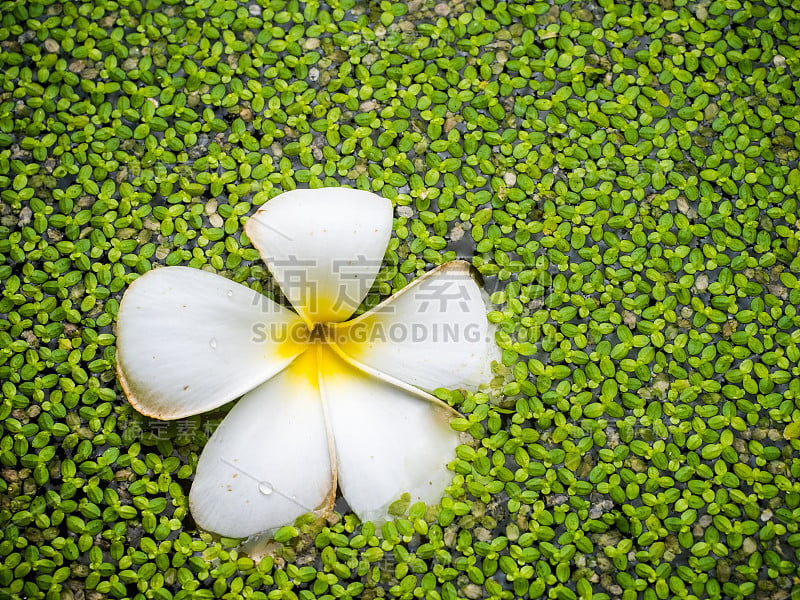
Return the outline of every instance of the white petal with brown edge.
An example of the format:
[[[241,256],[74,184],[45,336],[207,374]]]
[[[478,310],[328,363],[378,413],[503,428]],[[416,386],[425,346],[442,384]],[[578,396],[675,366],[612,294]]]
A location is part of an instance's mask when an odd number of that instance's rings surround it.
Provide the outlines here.
[[[380,268],[392,230],[392,201],[369,192],[344,188],[323,188],[310,190],[296,190],[284,193],[270,200],[247,221],[245,228],[247,235],[258,250],[286,296],[308,324],[343,321],[351,316],[367,294]]]
[[[202,452],[190,494],[190,509],[195,520],[201,528],[229,537],[245,537],[272,531],[293,522],[298,516],[318,509],[327,510],[333,505],[336,483],[331,463],[329,443],[318,384],[315,351],[310,349],[285,370],[243,397],[225,418]]]
[[[326,404],[336,449],[339,487],[350,508],[364,521],[383,522],[389,518],[388,506],[406,492],[410,494],[412,502],[438,503],[453,474],[446,465],[455,458],[455,449],[459,442],[459,435],[448,424],[456,412],[441,404],[423,399],[393,385],[359,371],[327,349],[324,353],[322,376],[322,394]]]
[[[121,384],[131,404],[141,413],[161,419],[176,419],[214,409],[253,389],[283,369],[305,346],[294,342],[293,332],[304,326],[299,316],[249,288],[205,271],[184,267],[167,267],[150,271],[133,282],[126,292],[119,308],[117,332],[117,370]]]
[[[439,387],[474,390],[491,379],[491,362],[499,359],[499,351],[494,340],[494,329],[488,321],[485,294],[472,277],[470,264],[463,261],[453,261],[440,266],[416,280],[373,309],[348,322],[333,327],[340,350],[355,362],[429,391]]]

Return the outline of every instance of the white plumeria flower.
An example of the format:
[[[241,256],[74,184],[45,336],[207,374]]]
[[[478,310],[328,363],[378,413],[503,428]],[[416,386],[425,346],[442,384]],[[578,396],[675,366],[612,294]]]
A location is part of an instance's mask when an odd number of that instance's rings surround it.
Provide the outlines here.
[[[340,188],[290,191],[272,199],[246,222],[246,231],[296,312],[223,277],[193,268],[170,267],[153,270],[136,280],[126,292],[118,313],[117,365],[120,382],[131,404],[142,414],[161,419],[176,419],[208,411],[242,396],[211,437],[200,458],[190,496],[192,516],[201,528],[229,537],[265,536],[307,512],[330,513],[338,485],[349,506],[362,520],[385,521],[389,505],[407,492],[415,502],[438,503],[452,476],[447,467],[460,440],[448,422],[457,412],[430,394],[437,387],[473,389],[491,377],[491,363],[498,355],[486,314],[485,297],[463,261],[447,263],[426,274],[383,303],[350,321],[346,321],[362,302],[377,275],[392,232],[392,202],[369,192]]]

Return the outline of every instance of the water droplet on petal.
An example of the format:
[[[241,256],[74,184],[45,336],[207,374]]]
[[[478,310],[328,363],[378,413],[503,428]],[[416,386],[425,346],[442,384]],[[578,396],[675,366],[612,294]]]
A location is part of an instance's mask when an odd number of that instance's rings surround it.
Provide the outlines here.
[[[271,483],[267,481],[261,481],[258,485],[258,489],[261,494],[266,495],[270,495],[275,491]]]
[[[210,346],[212,350],[216,350],[217,346],[217,341],[215,337],[212,337],[209,341],[209,346]]]
[[[229,298],[233,296],[234,293],[233,290],[228,290],[226,293],[226,294]]]

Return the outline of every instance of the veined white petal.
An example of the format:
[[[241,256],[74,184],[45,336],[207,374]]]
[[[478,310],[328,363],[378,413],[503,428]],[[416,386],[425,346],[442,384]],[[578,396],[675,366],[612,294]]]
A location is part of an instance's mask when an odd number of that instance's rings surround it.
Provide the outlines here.
[[[336,486],[318,382],[316,351],[310,350],[297,359],[286,369],[242,398],[234,407],[214,433],[202,453],[189,497],[192,515],[201,528],[230,537],[245,537],[271,531],[291,523],[300,515],[317,510],[329,510],[333,503]]]
[[[330,327],[330,333],[341,351],[355,362],[427,390],[443,387],[474,390],[491,379],[491,362],[499,359],[499,351],[494,341],[494,329],[487,320],[485,295],[471,275],[469,264],[463,261],[453,261],[440,266],[421,277],[370,311],[350,321]]]
[[[351,509],[363,520],[386,521],[388,506],[407,491],[414,502],[420,501],[436,505],[453,476],[446,466],[455,456],[455,449],[459,442],[458,434],[449,425],[450,418],[456,415],[455,411],[427,401],[391,384],[361,372],[341,359],[329,349],[324,349],[321,375],[322,393],[327,409],[336,449],[339,486]]]
[[[271,199],[248,220],[244,229],[280,285],[285,295],[308,324],[343,321],[352,315],[367,294],[380,268],[392,230],[392,206],[389,200],[365,191],[343,188],[292,190]]]
[[[150,271],[132,283],[126,292],[119,308],[117,330],[117,370],[122,387],[132,405],[143,414],[162,419],[174,419],[211,410],[251,390],[281,370],[307,346],[298,342],[296,332],[305,331],[305,326],[298,315],[250,289],[227,279],[201,270],[183,267],[167,267]]]

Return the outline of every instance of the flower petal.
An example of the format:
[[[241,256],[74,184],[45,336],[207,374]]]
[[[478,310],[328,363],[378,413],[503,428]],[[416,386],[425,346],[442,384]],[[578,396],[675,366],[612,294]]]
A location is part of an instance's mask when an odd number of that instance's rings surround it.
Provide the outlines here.
[[[428,391],[438,387],[474,389],[491,379],[491,362],[499,359],[499,351],[494,341],[494,332],[486,317],[487,309],[485,295],[471,275],[469,262],[454,261],[442,265],[418,279],[370,311],[346,323],[334,325],[331,329],[340,350],[356,365],[360,364]]]
[[[392,206],[389,200],[365,191],[342,188],[321,188],[289,191],[273,198],[248,220],[245,227],[247,235],[258,250],[288,299],[308,324],[341,321],[351,316],[367,294],[381,265],[392,230]]]
[[[291,523],[300,515],[322,508],[329,509],[334,501],[336,485],[331,465],[328,437],[319,390],[315,351],[308,351],[280,373],[242,398],[234,407],[214,433],[202,452],[189,498],[192,515],[200,527],[219,534],[239,538],[270,531]]]
[[[449,425],[449,420],[458,413],[439,404],[429,402],[381,380],[361,372],[327,349],[322,364],[322,393],[326,405],[335,444],[340,488],[351,509],[363,520],[383,521],[388,518],[388,506],[405,492],[409,493],[413,502],[438,503],[453,475],[446,466],[455,456],[455,449],[459,442],[459,436]]]
[[[117,330],[117,370],[122,387],[132,405],[143,414],[163,419],[174,419],[211,410],[251,390],[281,370],[307,346],[296,342],[295,328],[306,329],[299,316],[249,288],[208,272],[184,267],[167,267],[151,271],[136,280],[127,290],[119,308]]]

